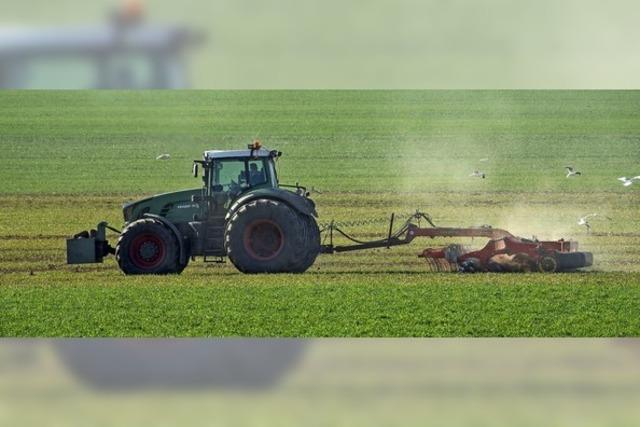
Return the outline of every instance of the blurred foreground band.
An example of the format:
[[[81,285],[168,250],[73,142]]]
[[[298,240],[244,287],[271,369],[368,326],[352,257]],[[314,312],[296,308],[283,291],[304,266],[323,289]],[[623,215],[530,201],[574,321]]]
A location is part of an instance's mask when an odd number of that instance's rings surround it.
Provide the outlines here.
[[[89,419],[107,425],[197,425],[332,425],[499,425],[558,425],[573,426],[635,425],[640,414],[636,404],[640,396],[640,340],[411,340],[110,340],[0,341],[0,425],[86,425]]]

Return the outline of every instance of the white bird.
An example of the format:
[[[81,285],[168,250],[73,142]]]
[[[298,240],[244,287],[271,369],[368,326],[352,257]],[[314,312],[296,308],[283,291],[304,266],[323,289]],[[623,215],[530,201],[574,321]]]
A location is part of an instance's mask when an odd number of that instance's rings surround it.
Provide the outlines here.
[[[484,179],[486,178],[486,176],[484,172],[477,170],[476,170],[471,174],[468,176],[472,177],[476,177]]]
[[[581,172],[577,171],[573,166],[565,166],[565,168],[567,171],[566,178],[569,178],[573,176],[577,176],[581,175]]]
[[[478,161],[482,162],[486,162],[489,161],[489,158],[483,158]]]
[[[156,157],[156,160],[167,160],[171,158],[171,155],[166,153],[165,154],[161,154]]]
[[[640,180],[640,176],[636,176],[631,178],[621,177],[617,179],[622,182],[625,187],[627,187],[633,184],[634,181],[639,180]]]
[[[590,225],[589,220],[591,218],[603,216],[601,215],[596,213],[592,213],[592,214],[587,215],[578,219],[578,225],[583,225],[587,228],[587,232],[591,232],[591,223]],[[604,216],[605,219],[611,220],[611,218],[609,217]]]

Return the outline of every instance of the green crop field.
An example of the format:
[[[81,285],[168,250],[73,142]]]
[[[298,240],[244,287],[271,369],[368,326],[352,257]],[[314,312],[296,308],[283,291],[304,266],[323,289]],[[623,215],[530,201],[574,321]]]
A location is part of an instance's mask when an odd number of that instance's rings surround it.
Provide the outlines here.
[[[640,91],[312,91],[86,92],[4,92],[0,99],[0,336],[625,336],[640,336],[640,182],[624,188],[617,177],[640,175]],[[124,277],[111,257],[99,266],[65,266],[64,238],[106,219],[118,228],[122,223],[121,203],[159,192],[197,187],[200,181],[190,177],[191,160],[200,158],[203,150],[241,148],[255,137],[285,153],[279,162],[280,181],[314,186],[321,221],[378,219],[419,209],[432,215],[437,225],[460,226],[491,224],[527,237],[576,239],[584,250],[594,252],[595,264],[589,271],[572,274],[460,274],[430,273],[416,254],[426,247],[456,242],[479,246],[483,240],[415,240],[411,245],[390,249],[321,256],[305,275],[243,276],[231,266],[193,262],[180,277]],[[384,236],[387,226],[381,221],[348,229],[365,240]],[[603,216],[593,220],[591,234],[576,219],[592,212]],[[565,179],[564,166],[571,164],[584,173],[580,177]],[[468,177],[475,168],[485,171],[486,180]],[[155,161],[160,153],[171,153],[169,161]]]

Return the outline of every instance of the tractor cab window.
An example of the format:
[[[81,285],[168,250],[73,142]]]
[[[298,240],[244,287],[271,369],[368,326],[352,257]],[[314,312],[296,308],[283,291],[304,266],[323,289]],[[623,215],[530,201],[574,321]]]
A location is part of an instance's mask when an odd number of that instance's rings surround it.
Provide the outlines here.
[[[217,161],[214,165],[214,172],[212,186],[215,192],[223,191],[226,192],[238,193],[249,186],[246,174],[245,162],[240,160],[233,159]]]
[[[240,193],[251,187],[262,186],[269,183],[268,176],[268,171],[265,165],[265,161],[261,159],[250,160],[246,159],[222,159],[215,162],[213,167],[212,188],[214,192],[226,192],[235,195]]]

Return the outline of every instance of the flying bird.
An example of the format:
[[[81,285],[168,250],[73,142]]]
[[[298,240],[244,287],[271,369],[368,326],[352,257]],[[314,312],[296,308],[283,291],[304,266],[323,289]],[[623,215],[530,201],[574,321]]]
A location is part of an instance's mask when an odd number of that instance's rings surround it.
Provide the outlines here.
[[[486,178],[486,176],[484,172],[477,170],[476,170],[471,174],[468,176],[472,177],[476,177],[484,179]]]
[[[581,175],[581,172],[576,170],[573,166],[565,166],[565,168],[567,171],[566,178],[569,178],[573,176],[577,176]]]
[[[478,160],[481,162],[485,162],[489,161],[489,158],[483,158]]]
[[[622,182],[625,187],[631,186],[635,180],[640,180],[640,176],[636,176],[631,178],[621,177],[617,179]]]
[[[156,157],[156,160],[169,160],[171,157],[171,155],[166,153],[165,154],[161,154]]]
[[[587,232],[591,232],[591,225],[589,222],[590,218],[601,217],[602,215],[596,213],[592,213],[592,214],[587,215],[578,219],[578,225],[583,225],[587,228]],[[606,216],[603,217],[611,221],[611,218]]]

